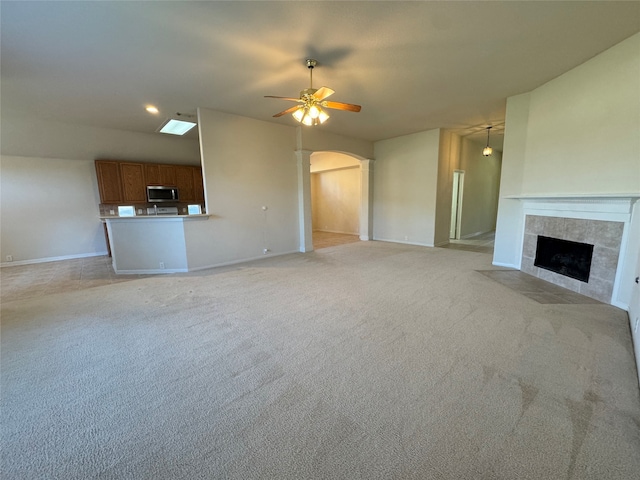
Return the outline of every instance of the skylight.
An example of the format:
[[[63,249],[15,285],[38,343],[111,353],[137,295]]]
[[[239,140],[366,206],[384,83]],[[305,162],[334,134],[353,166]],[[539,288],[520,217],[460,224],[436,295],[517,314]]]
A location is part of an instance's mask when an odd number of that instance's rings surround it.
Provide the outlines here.
[[[159,130],[160,133],[163,133],[177,135],[183,135],[193,128],[197,124],[192,122],[180,120],[173,119],[169,119]]]

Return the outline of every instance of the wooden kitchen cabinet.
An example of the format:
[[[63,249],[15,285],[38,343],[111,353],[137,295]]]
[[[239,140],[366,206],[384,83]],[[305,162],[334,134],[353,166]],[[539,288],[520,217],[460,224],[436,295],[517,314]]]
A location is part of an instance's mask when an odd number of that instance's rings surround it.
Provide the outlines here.
[[[120,163],[120,171],[122,186],[122,194],[124,202],[140,203],[144,203],[147,201],[146,192],[146,185],[144,173],[144,164],[140,163],[124,163]]]
[[[145,177],[147,185],[168,186],[177,186],[176,170],[176,166],[172,165],[156,164],[144,164]]]
[[[194,199],[195,203],[199,203],[200,204],[204,203],[204,190],[202,168],[200,167],[193,167],[194,195]]]
[[[101,203],[112,203],[116,204],[123,202],[122,185],[120,171],[120,162],[107,160],[96,160],[95,163],[96,171]]]
[[[176,184],[179,193],[180,201],[186,203],[195,202],[194,180],[193,173],[193,167],[189,166],[175,166],[176,178]]]
[[[108,160],[96,160],[95,164],[101,202],[103,204],[136,204],[147,203],[147,185],[171,186],[179,188],[180,203],[204,203],[204,193],[202,169],[198,166],[174,165]]]

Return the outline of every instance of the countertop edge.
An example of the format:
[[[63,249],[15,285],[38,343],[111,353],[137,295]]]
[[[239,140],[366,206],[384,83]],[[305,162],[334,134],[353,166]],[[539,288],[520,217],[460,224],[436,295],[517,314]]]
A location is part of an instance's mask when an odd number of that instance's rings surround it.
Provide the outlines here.
[[[170,220],[187,220],[191,219],[195,220],[202,219],[208,219],[212,214],[193,214],[191,215],[143,215],[126,217],[122,216],[99,216],[100,220],[105,221],[112,220],[122,221],[151,220],[155,221]]]

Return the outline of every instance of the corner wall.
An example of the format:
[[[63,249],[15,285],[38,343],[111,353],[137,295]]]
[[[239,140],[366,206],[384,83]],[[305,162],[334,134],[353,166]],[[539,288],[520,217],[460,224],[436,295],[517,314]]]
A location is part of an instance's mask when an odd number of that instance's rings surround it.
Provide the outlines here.
[[[297,166],[295,157],[296,137],[294,127],[285,126],[201,108],[198,112],[202,160],[207,210],[212,216],[209,221],[190,225],[197,240],[188,246],[189,269],[194,269],[239,262],[264,256],[264,248],[269,256],[298,251],[298,205]]]
[[[379,240],[428,246],[434,246],[439,157],[440,130],[436,129],[376,142],[374,146],[375,164],[373,198],[373,234],[375,240]]]

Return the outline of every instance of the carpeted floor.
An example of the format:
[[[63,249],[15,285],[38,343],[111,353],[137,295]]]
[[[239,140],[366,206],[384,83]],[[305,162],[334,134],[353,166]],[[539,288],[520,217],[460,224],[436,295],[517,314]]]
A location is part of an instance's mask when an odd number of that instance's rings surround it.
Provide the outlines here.
[[[305,254],[295,254],[202,272],[151,277],[2,302],[2,479],[195,479],[632,479],[640,470],[640,406],[638,386],[626,312],[604,304],[542,305],[475,271],[492,269],[490,254],[374,242],[359,242]]]

